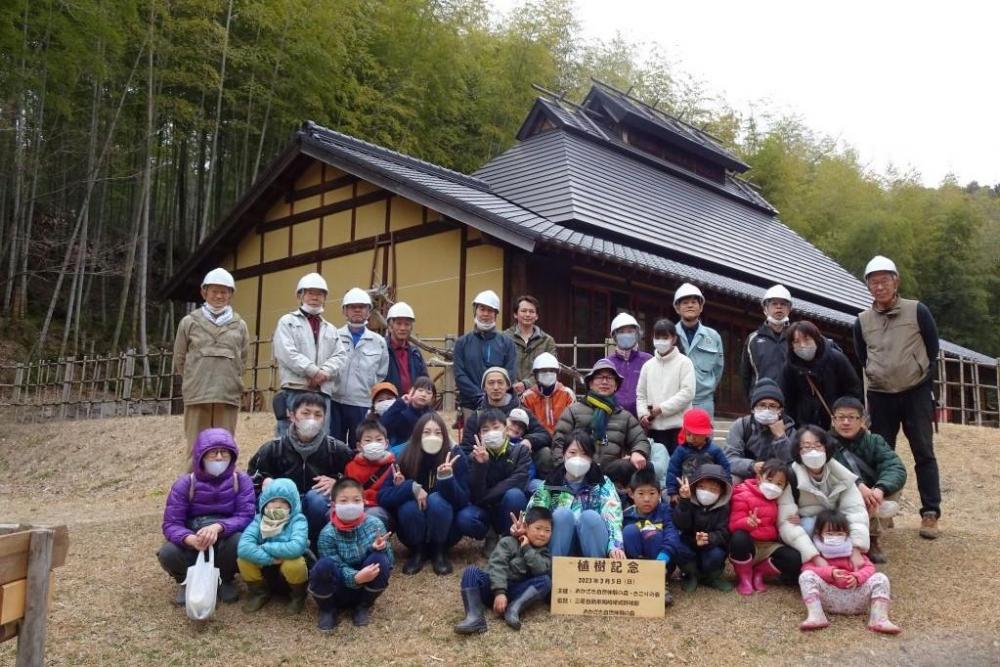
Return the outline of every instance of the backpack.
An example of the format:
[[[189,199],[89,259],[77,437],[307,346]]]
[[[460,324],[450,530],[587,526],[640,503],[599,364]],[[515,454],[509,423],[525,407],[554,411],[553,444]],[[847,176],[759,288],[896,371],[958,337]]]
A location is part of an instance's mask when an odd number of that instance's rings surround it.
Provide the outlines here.
[[[193,501],[195,481],[195,477],[193,472],[189,473],[190,478],[188,494],[188,499],[189,503]],[[238,494],[240,486],[238,475],[238,472],[234,470],[233,477],[234,491]]]

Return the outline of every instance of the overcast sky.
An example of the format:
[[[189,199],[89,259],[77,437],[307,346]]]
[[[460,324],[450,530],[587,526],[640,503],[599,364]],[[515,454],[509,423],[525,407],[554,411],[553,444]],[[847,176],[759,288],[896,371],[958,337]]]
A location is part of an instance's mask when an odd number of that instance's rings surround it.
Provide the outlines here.
[[[812,128],[854,145],[867,165],[882,173],[890,163],[901,172],[914,168],[927,185],[938,185],[948,172],[956,175],[960,183],[1000,184],[1000,3],[994,1],[900,2],[896,0],[843,0],[825,3],[769,0],[747,1],[718,0],[708,3],[661,0],[576,0],[577,13],[585,38],[611,39],[618,32],[632,42],[656,43],[685,70],[738,109],[767,108],[774,112],[797,114]],[[499,13],[521,4],[524,0],[490,0]]]

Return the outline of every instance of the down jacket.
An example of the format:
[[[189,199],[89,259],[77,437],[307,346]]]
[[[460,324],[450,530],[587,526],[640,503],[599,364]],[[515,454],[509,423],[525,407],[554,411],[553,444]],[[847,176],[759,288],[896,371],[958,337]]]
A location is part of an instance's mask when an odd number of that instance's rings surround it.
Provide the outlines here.
[[[730,532],[741,530],[747,531],[755,541],[778,541],[778,507],[777,500],[770,500],[764,497],[758,486],[758,479],[750,478],[735,486],[732,494],[729,524]],[[746,524],[750,513],[755,510],[758,523],[757,527],[751,528]]]
[[[495,594],[506,593],[508,584],[535,576],[547,575],[551,573],[551,557],[548,546],[537,548],[530,545],[521,546],[517,539],[511,536],[504,536],[499,541],[489,557],[488,568],[491,589]]]
[[[628,456],[633,452],[639,451],[648,459],[650,455],[650,445],[638,420],[634,415],[619,406],[607,419],[607,442],[594,442],[597,448],[594,460],[602,467],[614,461]],[[553,437],[553,462],[556,466],[562,461],[564,448],[570,444],[569,437],[574,430],[590,431],[590,424],[594,408],[587,404],[584,396],[564,410],[556,427],[556,431]]]
[[[308,546],[308,521],[302,512],[298,490],[292,480],[276,479],[264,489],[258,501],[258,513],[243,533],[238,545],[238,557],[262,567],[271,565],[274,560],[290,560],[302,557]],[[290,506],[289,519],[280,533],[272,537],[265,538],[261,535],[260,526],[265,506],[271,501],[279,498],[285,500]]]
[[[732,493],[732,486],[725,471],[719,465],[707,464],[700,467],[694,477],[690,479],[691,498],[680,498],[673,510],[674,523],[684,543],[693,550],[700,550],[715,547],[727,548],[729,538],[729,522],[730,508],[729,503]],[[704,479],[714,479],[723,485],[723,492],[713,505],[706,507],[698,502],[695,491],[695,484]],[[704,546],[697,546],[695,536],[698,531],[708,533],[708,544]]]
[[[859,481],[872,488],[881,488],[886,496],[900,491],[905,484],[907,477],[906,468],[898,455],[888,445],[882,436],[863,429],[855,438],[850,440],[840,436],[835,432],[829,433],[836,447],[832,458],[841,463],[858,477]]]

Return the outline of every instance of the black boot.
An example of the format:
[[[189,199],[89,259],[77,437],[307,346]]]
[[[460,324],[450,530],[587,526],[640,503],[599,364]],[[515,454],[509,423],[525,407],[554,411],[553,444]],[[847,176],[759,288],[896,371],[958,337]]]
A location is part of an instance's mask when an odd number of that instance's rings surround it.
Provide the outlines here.
[[[427,560],[424,546],[419,546],[412,549],[410,557],[404,565],[403,568],[403,574],[412,575],[421,571]]]
[[[454,629],[457,634],[473,634],[487,631],[487,623],[485,617],[485,608],[480,595],[480,591],[478,587],[461,589],[461,593],[466,615],[464,619],[456,625]]]
[[[451,574],[453,570],[452,565],[447,555],[447,548],[443,545],[435,545],[433,555],[433,569],[436,574],[440,576]]]
[[[317,627],[321,632],[331,632],[338,624],[338,617],[339,609],[336,607],[321,607],[319,613]]]
[[[521,628],[521,623],[520,614],[532,605],[545,599],[547,593],[534,586],[530,586],[516,599],[508,603],[504,618],[506,623],[513,629],[518,630]]]
[[[370,613],[376,599],[381,595],[382,591],[371,591],[363,588],[362,593],[361,600],[355,608],[353,612],[353,624],[357,627],[367,626],[370,622]]]

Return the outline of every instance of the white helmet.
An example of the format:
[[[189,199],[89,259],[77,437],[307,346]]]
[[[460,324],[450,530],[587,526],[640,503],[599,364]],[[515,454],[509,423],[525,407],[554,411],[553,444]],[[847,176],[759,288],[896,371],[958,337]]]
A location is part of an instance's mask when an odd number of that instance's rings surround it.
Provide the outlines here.
[[[533,372],[541,370],[550,369],[558,370],[560,366],[556,357],[552,354],[547,352],[543,352],[536,357],[533,362],[532,369]]]
[[[766,306],[771,299],[781,299],[787,301],[791,309],[793,301],[789,290],[782,285],[778,284],[773,286],[766,291],[761,301],[762,306]]]
[[[305,275],[299,281],[296,290],[297,295],[306,289],[318,289],[328,293],[328,287],[324,278],[318,273],[313,272]]]
[[[372,302],[368,292],[355,286],[346,292],[342,300],[342,306],[353,305],[366,305],[370,307],[372,306]]]
[[[894,262],[885,256],[877,255],[870,260],[866,266],[864,274],[866,280],[871,273],[882,271],[890,272],[898,276],[898,271]]]
[[[395,318],[407,318],[415,320],[415,315],[413,310],[406,302],[399,302],[390,307],[386,315],[386,320],[389,321]]]
[[[631,326],[640,327],[637,321],[633,316],[625,312],[621,312],[613,320],[611,324],[611,336],[619,329],[626,326]]]
[[[683,283],[676,291],[674,296],[673,303],[675,305],[681,300],[687,297],[694,296],[698,298],[704,304],[705,300],[704,296],[698,287],[690,283]]]
[[[235,292],[235,283],[232,275],[226,270],[222,268],[215,268],[207,273],[204,278],[201,285],[203,287],[207,285],[218,285],[227,287],[231,289]]]
[[[491,290],[485,290],[476,295],[472,302],[473,306],[478,305],[482,305],[493,309],[498,312],[500,311],[500,300],[497,294]]]

